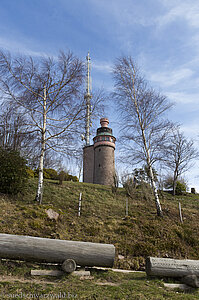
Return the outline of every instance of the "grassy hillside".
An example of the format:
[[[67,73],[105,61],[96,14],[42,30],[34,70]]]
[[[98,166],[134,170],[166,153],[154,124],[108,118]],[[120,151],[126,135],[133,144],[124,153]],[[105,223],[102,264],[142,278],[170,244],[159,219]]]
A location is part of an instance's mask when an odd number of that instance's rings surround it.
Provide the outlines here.
[[[164,214],[163,218],[157,217],[152,195],[137,190],[133,199],[128,198],[129,208],[129,216],[125,218],[125,205],[127,196],[124,189],[119,188],[115,196],[110,187],[82,183],[64,182],[63,186],[59,186],[56,181],[45,181],[44,197],[42,206],[34,202],[36,186],[36,180],[30,180],[23,195],[12,197],[0,194],[0,232],[5,233],[73,240],[98,242],[103,243],[113,243],[116,248],[116,259],[114,267],[138,270],[144,270],[145,257],[152,256],[179,258],[199,259],[199,195],[188,194],[174,197],[168,193],[163,193],[160,198]],[[124,290],[129,291],[128,280],[132,280],[135,285],[140,282],[144,289],[142,294],[138,290],[135,299],[164,299],[163,292],[159,293],[159,298],[155,297],[156,290],[155,286],[162,285],[160,280],[154,281],[150,283],[154,289],[154,297],[147,298],[149,290],[146,275],[120,275],[120,283],[124,285]],[[124,291],[124,296],[108,298],[109,289],[115,290],[114,296],[118,294],[117,288],[113,286],[107,288],[104,298],[83,297],[80,299],[127,299]],[[9,263],[1,262],[1,274],[7,275],[17,268],[13,262],[11,268]],[[49,207],[60,214],[58,221],[50,220],[45,212]],[[82,192],[82,205],[81,216],[78,218],[78,201],[80,192]],[[105,280],[116,282],[119,277],[109,272],[102,276],[113,278]],[[179,201],[181,202],[183,218],[183,224],[180,223],[178,205]],[[13,285],[8,285],[1,283],[1,287],[8,293]],[[22,273],[27,274],[28,265],[25,263],[25,267],[21,265]],[[78,279],[71,279],[71,287],[75,281],[81,291],[81,283],[77,283]],[[92,283],[87,284],[87,289],[92,291]],[[94,278],[98,281],[98,273],[94,273]],[[97,290],[101,289],[105,292],[104,288],[98,286]],[[179,299],[190,299],[188,298],[175,298]],[[137,277],[142,276],[142,280]]]
[[[125,204],[127,196],[124,189],[120,188],[115,196],[112,192],[110,187],[82,183],[64,182],[63,186],[59,186],[56,181],[46,181],[45,184],[43,204],[38,206],[34,201],[36,186],[36,180],[31,180],[28,185],[24,194],[17,197],[9,197],[5,195],[0,195],[0,233],[7,233],[74,240],[100,242],[103,243],[112,243],[116,246],[117,254],[123,255],[126,258],[121,260],[116,259],[115,267],[120,267],[128,269],[138,269],[143,267],[145,257],[149,256],[155,256],[179,258],[199,259],[199,195],[188,194],[184,196],[175,197],[165,192],[161,197],[161,201],[164,214],[163,218],[157,217],[152,195],[146,195],[138,190],[134,196],[134,199],[129,198],[129,216],[125,218]],[[60,214],[58,222],[48,219],[46,211],[49,207]],[[81,216],[78,218],[78,201],[80,192],[82,192],[82,205]],[[180,224],[178,205],[179,201],[181,202],[184,223]]]

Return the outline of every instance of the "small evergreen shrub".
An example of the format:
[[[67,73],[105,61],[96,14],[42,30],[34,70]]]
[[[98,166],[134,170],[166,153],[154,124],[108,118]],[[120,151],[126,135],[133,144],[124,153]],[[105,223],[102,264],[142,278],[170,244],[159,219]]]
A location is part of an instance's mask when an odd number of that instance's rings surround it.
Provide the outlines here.
[[[186,193],[186,184],[182,182],[178,181],[177,180],[176,188],[176,192],[175,190],[176,195],[183,195],[181,194]]]
[[[34,178],[34,171],[30,168],[28,166],[26,170],[28,178]]]
[[[77,177],[78,176],[72,176],[74,175],[67,174],[66,181],[70,181],[77,182],[79,181]]]
[[[43,171],[43,175],[44,179],[46,179],[59,180],[59,184],[62,184],[63,181],[70,181],[77,182],[79,181],[77,177],[78,176],[75,176],[71,175],[64,171],[60,171],[59,175],[57,172],[57,171],[51,168],[47,169],[48,168],[44,168]],[[38,177],[39,171],[38,167],[34,172],[34,176],[37,177]]]
[[[43,171],[43,175],[44,179],[49,179],[56,180],[58,179],[58,175],[57,171],[51,168],[47,169],[48,168],[44,168]],[[34,173],[35,177],[38,177],[39,173],[39,168],[37,168]]]
[[[58,179],[58,175],[57,171],[51,168],[47,168],[49,169],[44,169],[45,171],[45,176],[46,174],[49,178],[50,179],[57,180]]]
[[[182,195],[182,194],[186,193],[187,188],[187,184],[185,180],[183,178],[179,178],[176,183],[176,187],[175,192],[176,195]],[[173,189],[173,177],[170,175],[166,177],[164,181],[164,187],[167,189]]]
[[[27,172],[26,163],[25,159],[20,156],[19,152],[10,149],[6,149],[0,148],[0,191],[1,193],[12,194],[16,194],[23,191],[25,184],[27,181]]]

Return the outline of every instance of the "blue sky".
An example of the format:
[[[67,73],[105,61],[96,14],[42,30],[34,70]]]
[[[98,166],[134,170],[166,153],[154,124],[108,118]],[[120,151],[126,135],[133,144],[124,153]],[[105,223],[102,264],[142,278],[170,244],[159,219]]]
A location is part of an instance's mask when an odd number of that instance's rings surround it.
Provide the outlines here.
[[[83,60],[89,49],[92,61],[92,84],[94,88],[102,87],[107,91],[112,91],[113,85],[110,72],[115,59],[123,54],[132,56],[137,62],[145,76],[153,86],[166,95],[175,104],[169,115],[170,119],[180,123],[186,136],[194,138],[198,147],[199,121],[198,123],[199,105],[199,8],[198,0],[72,0],[0,0],[0,47],[7,49],[14,53],[23,53],[38,56],[44,54],[55,56],[59,50],[71,50]],[[199,178],[195,177],[199,175],[198,167],[199,163],[196,160],[195,167],[186,174],[190,186],[196,187],[199,193]],[[106,114],[110,121],[110,125],[117,133],[117,125],[111,108]]]

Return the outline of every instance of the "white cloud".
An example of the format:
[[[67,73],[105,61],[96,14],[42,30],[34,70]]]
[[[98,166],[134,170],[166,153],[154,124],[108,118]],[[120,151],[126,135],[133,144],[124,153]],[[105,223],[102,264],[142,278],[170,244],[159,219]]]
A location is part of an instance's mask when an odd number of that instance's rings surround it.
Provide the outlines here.
[[[109,24],[109,26],[115,30],[115,34],[119,34],[118,30],[125,29],[125,35],[132,31],[133,25],[138,24],[146,27],[154,24],[154,14],[158,15],[157,6],[155,11],[150,2],[143,4],[142,1],[122,0],[88,0],[90,3],[90,8],[92,8],[96,15],[100,15],[100,17],[104,22]],[[106,29],[109,30],[109,28]]]
[[[194,32],[189,38],[188,36],[186,42],[188,47],[189,47],[193,50],[195,50],[196,55],[192,62],[192,65],[195,66],[196,62],[198,65],[199,61],[199,57],[198,53],[199,45],[199,34],[197,33],[195,34]]]
[[[197,103],[199,107],[199,94],[189,94],[181,92],[168,92],[166,93],[168,97],[168,98],[175,102],[175,103],[182,104],[190,104],[194,105],[193,109],[195,109]]]
[[[199,142],[199,124],[195,121],[193,122],[191,124],[191,122],[187,125],[183,125],[182,123],[181,128],[181,129],[185,134],[187,136],[191,138],[194,138],[197,143]]]
[[[92,64],[92,68],[95,69],[99,71],[106,72],[110,73],[112,71],[113,65],[111,63],[105,62],[93,62]]]
[[[188,24],[189,26],[199,28],[199,8],[198,1],[192,1],[188,3],[187,1],[174,1],[172,0],[172,2],[168,1],[163,1],[163,3],[169,10],[165,15],[159,16],[156,20],[157,23],[159,27],[164,27],[180,18],[184,19]]]
[[[45,56],[47,55],[51,56],[53,55],[49,54],[39,51],[34,51],[26,45],[30,43],[30,41],[24,40],[24,42],[20,42],[19,40],[9,39],[2,37],[0,37],[0,48],[6,49],[7,50],[13,53],[18,53],[32,56],[37,57]]]
[[[150,74],[149,75],[150,80],[160,84],[160,86],[166,86],[168,87],[177,85],[177,84],[186,79],[186,80],[190,78],[193,74],[194,73],[191,69],[187,68],[182,68],[180,69],[174,70],[170,70],[166,72],[158,72]]]

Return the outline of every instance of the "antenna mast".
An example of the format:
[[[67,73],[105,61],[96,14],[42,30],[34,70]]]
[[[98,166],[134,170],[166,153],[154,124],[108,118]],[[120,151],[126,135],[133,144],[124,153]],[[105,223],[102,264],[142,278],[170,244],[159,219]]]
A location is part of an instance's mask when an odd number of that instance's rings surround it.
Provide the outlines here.
[[[91,93],[91,85],[90,68],[90,56],[88,51],[88,54],[86,58],[87,60],[87,67],[86,84],[86,93],[84,97],[86,101],[86,135],[85,133],[86,146],[90,145],[90,123],[91,107],[90,100],[92,97],[90,91]]]

